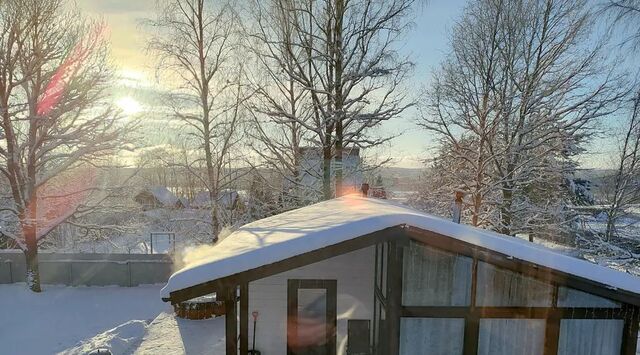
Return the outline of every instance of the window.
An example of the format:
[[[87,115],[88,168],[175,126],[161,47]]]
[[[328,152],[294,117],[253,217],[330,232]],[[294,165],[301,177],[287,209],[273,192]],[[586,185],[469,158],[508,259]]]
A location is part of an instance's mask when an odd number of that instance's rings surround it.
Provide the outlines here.
[[[620,304],[614,301],[574,289],[563,287],[559,287],[558,292],[558,307],[587,307],[610,308],[621,308]]]
[[[412,241],[404,251],[403,280],[403,305],[408,306],[466,306],[470,305],[472,258],[452,254],[421,245]]]
[[[550,307],[552,299],[552,285],[541,282],[532,278],[523,276],[509,270],[498,268],[485,262],[479,262],[477,274],[477,288],[476,303],[478,306],[507,307]]]
[[[539,280],[506,268],[411,241],[404,249],[403,262],[402,298],[399,345],[401,354],[459,354],[469,351],[478,355],[543,355],[545,350],[545,336],[547,332],[559,342],[550,342],[551,349],[559,355],[581,354],[590,355],[620,354],[623,339],[624,315],[621,303],[582,291]]]
[[[559,342],[558,349],[558,355],[571,355],[575,354],[588,355],[609,355],[620,354],[623,331],[624,321],[616,319],[564,319],[561,321]]]
[[[400,345],[400,355],[407,355],[424,354],[435,355],[461,355],[463,350],[464,330],[464,319],[423,318],[401,318]]]
[[[481,319],[480,323],[478,345],[478,355],[542,355],[544,351],[545,320],[541,319]]]

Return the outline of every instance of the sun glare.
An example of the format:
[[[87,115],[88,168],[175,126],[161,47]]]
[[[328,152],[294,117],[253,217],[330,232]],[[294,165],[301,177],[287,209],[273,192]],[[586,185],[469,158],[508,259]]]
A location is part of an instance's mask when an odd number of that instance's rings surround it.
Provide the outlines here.
[[[132,98],[133,97],[126,97],[120,98],[120,99],[116,101],[116,105],[122,110],[124,114],[129,115],[133,115],[139,113],[142,109],[142,107],[139,102]]]

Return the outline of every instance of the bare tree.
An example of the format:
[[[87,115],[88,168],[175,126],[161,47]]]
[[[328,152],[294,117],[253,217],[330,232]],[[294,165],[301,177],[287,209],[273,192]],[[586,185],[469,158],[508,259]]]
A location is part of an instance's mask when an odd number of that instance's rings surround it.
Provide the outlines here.
[[[607,223],[605,234],[607,241],[611,240],[616,234],[616,225],[621,218],[624,217],[630,205],[640,203],[640,92],[636,92],[632,100],[630,113],[630,117],[625,124],[625,129],[621,140],[615,169],[613,174],[606,176],[603,190],[607,206],[606,212],[607,218]]]
[[[234,180],[233,162],[232,155],[237,153],[236,149],[240,140],[241,104],[244,100],[241,82],[242,75],[242,66],[234,55],[237,45],[238,16],[230,3],[216,4],[202,0],[167,0],[159,3],[159,12],[156,19],[147,23],[157,32],[149,44],[149,48],[159,55],[160,64],[159,69],[169,79],[165,83],[177,83],[168,97],[176,119],[184,123],[185,131],[189,140],[197,143],[196,149],[202,149],[205,155],[197,161],[202,161],[206,172],[203,176],[192,170],[195,175],[200,177],[208,190],[212,207],[212,219],[213,241],[217,240],[217,235],[221,228],[218,199],[221,192],[230,181]]]
[[[250,132],[254,154],[258,156],[261,163],[258,167],[264,167],[269,172],[274,171],[280,177],[275,181],[264,180],[274,191],[281,191],[283,208],[287,209],[303,205],[308,201],[315,201],[319,191],[314,191],[313,186],[307,186],[302,183],[303,175],[316,173],[312,171],[303,171],[301,149],[314,146],[321,141],[324,133],[323,127],[317,125],[318,121],[313,120],[314,111],[309,92],[294,76],[298,63],[307,63],[307,52],[297,42],[296,28],[292,19],[293,11],[291,2],[278,0],[268,2],[256,1],[251,8],[252,25],[246,29],[245,47],[249,53],[253,53],[257,64],[254,70],[247,70],[247,81],[252,88],[253,97],[246,102],[252,118],[252,123]]]
[[[107,49],[102,33],[102,24],[85,21],[62,0],[8,0],[0,3],[0,140],[0,171],[9,183],[12,203],[0,210],[16,221],[14,232],[2,231],[6,235],[10,235],[24,252],[27,260],[27,280],[32,291],[40,292],[37,251],[39,242],[54,228],[72,216],[94,186],[95,174],[93,166],[98,166],[124,145],[124,134],[132,127],[118,118],[117,113],[105,99],[111,73],[106,60]]]
[[[335,195],[344,194],[342,160],[350,148],[365,148],[379,145],[389,140],[390,136],[376,136],[375,129],[383,122],[398,116],[411,104],[401,86],[412,64],[400,55],[395,47],[409,23],[413,0],[376,1],[364,0],[326,0],[314,2],[303,1],[277,0],[264,5],[257,3],[258,32],[253,37],[266,49],[258,55],[261,64],[272,67],[269,78],[281,83],[277,88],[263,92],[269,103],[266,113],[299,135],[301,129],[309,132],[305,140],[322,149],[322,179],[323,198],[332,198],[332,176],[335,175]],[[289,106],[283,106],[278,95],[285,95]],[[287,135],[290,141],[299,144],[298,137]]]
[[[480,198],[474,209],[488,212],[488,225],[506,234],[524,233],[554,236],[563,230],[563,207],[566,196],[561,187],[563,180],[575,170],[575,157],[590,134],[595,120],[610,113],[622,94],[616,79],[604,67],[603,43],[590,37],[594,16],[585,1],[551,0],[540,1],[480,0],[471,3],[455,31],[452,40],[452,52],[436,74],[437,79],[431,93],[429,109],[422,122],[426,128],[462,152],[458,158],[465,161],[475,177],[468,188],[474,200]],[[490,194],[491,200],[483,199]]]
[[[412,67],[412,63],[406,58],[402,57],[394,47],[399,41],[410,23],[410,13],[415,1],[409,0],[375,1],[367,0],[335,0],[326,2],[328,22],[325,30],[327,51],[324,58],[331,70],[326,89],[329,93],[330,113],[335,121],[335,175],[336,195],[344,194],[343,179],[343,151],[352,147],[366,148],[380,145],[393,137],[387,136],[375,136],[371,130],[382,123],[398,116],[413,104],[408,98],[401,86]]]
[[[626,31],[622,44],[629,44],[634,49],[640,48],[640,0],[609,0],[605,2],[605,9],[613,18],[613,25],[619,26]]]
[[[442,172],[452,180],[448,185],[453,189],[462,189],[470,196],[471,224],[475,226],[490,226],[486,197],[492,190],[490,175],[492,155],[489,148],[489,142],[497,139],[500,114],[500,106],[493,93],[493,88],[500,86],[504,80],[504,76],[500,70],[499,38],[503,7],[503,1],[475,2],[455,26],[451,41],[451,52],[434,76],[434,84],[426,93],[422,116],[417,124],[434,133],[440,139],[442,156],[456,161],[456,171]]]

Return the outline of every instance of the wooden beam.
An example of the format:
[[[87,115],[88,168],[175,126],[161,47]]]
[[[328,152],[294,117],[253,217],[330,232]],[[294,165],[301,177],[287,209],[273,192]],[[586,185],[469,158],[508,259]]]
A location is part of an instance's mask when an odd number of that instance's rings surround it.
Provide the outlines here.
[[[623,331],[623,336],[621,350],[621,355],[635,355],[637,346],[638,337],[638,333],[640,318],[640,308],[637,307],[625,306],[625,310],[632,316],[626,318],[625,321]]]
[[[480,321],[477,315],[469,314],[465,319],[465,323],[463,345],[463,355],[476,355],[478,351],[479,333],[479,325]]]
[[[558,286],[554,284],[552,294],[552,312],[547,318],[545,322],[544,354],[545,355],[557,355],[559,342],[561,317],[557,309],[558,301]]]
[[[237,355],[238,348],[237,345],[237,328],[236,297],[236,287],[230,287],[225,290],[224,300],[225,312],[225,333],[226,355]]]
[[[176,303],[204,295],[213,293],[230,285],[236,285],[270,276],[314,263],[354,251],[385,241],[392,240],[401,240],[408,241],[408,236],[404,231],[404,226],[394,226],[349,240],[336,244],[301,254],[276,262],[241,272],[219,279],[213,280],[179,290],[174,291],[170,293],[170,299],[171,303]]]
[[[477,307],[473,308],[469,307],[447,306],[403,306],[401,312],[401,317],[436,318],[465,318],[470,315],[480,318],[516,318],[539,319],[555,318],[570,319],[624,319],[629,317],[630,313],[622,308],[563,308],[541,307]]]
[[[402,289],[403,267],[403,247],[394,241],[389,244],[389,255],[387,271],[387,283],[388,287],[387,298],[387,316],[386,321],[387,323],[388,355],[398,355],[400,343],[400,329],[402,302]]]
[[[240,320],[240,355],[247,355],[249,350],[248,346],[249,318],[248,302],[249,290],[248,283],[245,282],[240,285],[240,310],[239,314]]]

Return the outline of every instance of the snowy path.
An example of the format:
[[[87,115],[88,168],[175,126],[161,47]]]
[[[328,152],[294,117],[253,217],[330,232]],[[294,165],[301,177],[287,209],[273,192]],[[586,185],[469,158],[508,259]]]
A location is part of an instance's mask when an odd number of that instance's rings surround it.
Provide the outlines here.
[[[177,318],[170,314],[163,313],[150,324],[147,329],[147,333],[141,343],[132,353],[135,354],[184,354],[221,355],[225,353],[224,327],[224,317],[206,320],[188,320]]]
[[[129,288],[121,287],[69,287],[45,285],[42,294],[35,294],[27,290],[24,284],[0,285],[0,354],[21,354],[28,355],[53,354],[74,348],[83,340],[93,338],[97,335],[122,325],[117,332],[131,334],[131,344],[120,344],[125,346],[133,345],[144,333],[146,324],[158,316],[162,311],[170,311],[170,307],[161,301],[159,295],[160,285],[152,285]]]

